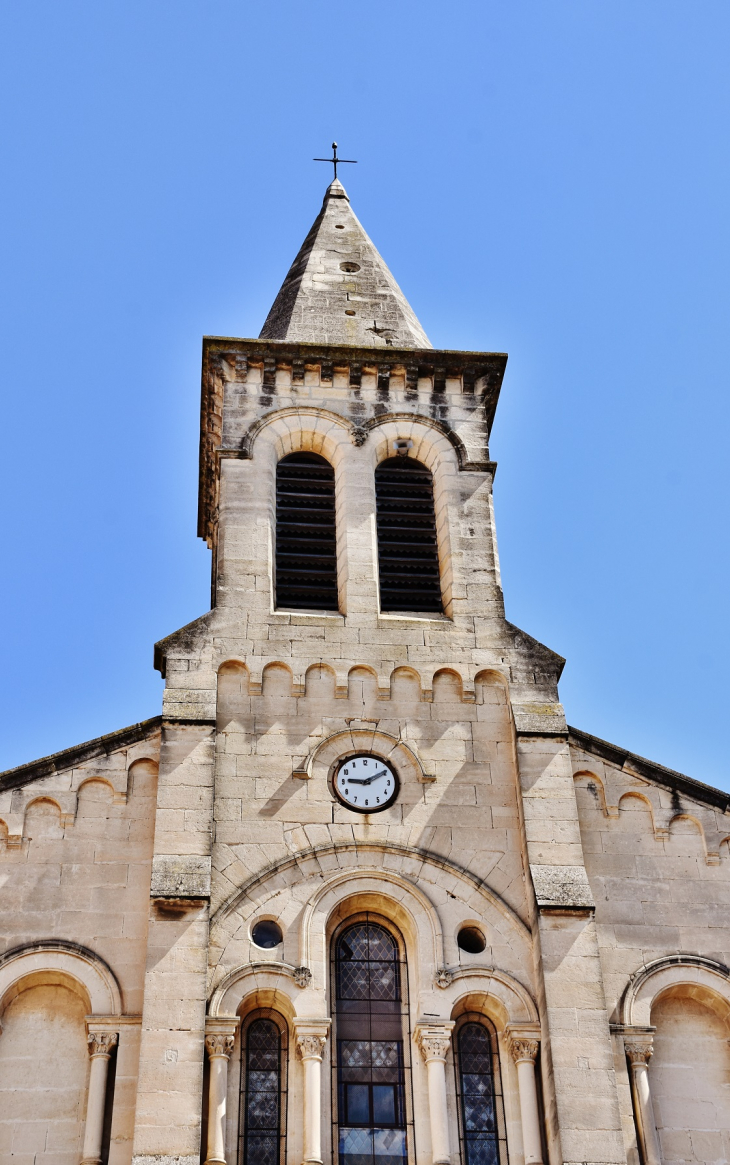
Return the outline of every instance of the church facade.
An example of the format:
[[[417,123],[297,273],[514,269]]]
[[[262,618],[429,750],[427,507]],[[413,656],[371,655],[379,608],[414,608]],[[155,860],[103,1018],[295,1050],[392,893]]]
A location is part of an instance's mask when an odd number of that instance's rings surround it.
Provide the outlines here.
[[[505,619],[495,534],[489,437],[506,363],[503,354],[435,350],[335,180],[257,339],[207,338],[204,343],[198,532],[213,550],[211,611],[156,645],[155,662],[167,682],[160,716],[0,775],[0,853],[3,941],[0,969],[0,1153],[3,1165],[672,1165],[730,1161],[730,796],[567,726],[557,691],[563,659]]]

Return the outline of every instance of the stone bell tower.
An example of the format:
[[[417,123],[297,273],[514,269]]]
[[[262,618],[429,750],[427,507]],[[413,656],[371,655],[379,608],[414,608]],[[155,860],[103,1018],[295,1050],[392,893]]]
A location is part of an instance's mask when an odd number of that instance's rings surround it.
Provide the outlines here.
[[[492,1159],[516,1162],[625,1162],[606,1008],[558,681],[563,660],[505,620],[495,535],[489,438],[506,364],[504,354],[435,350],[353,210],[341,182],[334,181],[256,340],[209,337],[204,342],[201,422],[199,531],[213,551],[212,609],[156,646],[156,665],[166,678],[135,1143],[136,1165],[173,1161],[198,1165],[202,1133],[204,1160],[252,1165],[241,1083],[251,1017],[274,1017],[287,1066],[286,1111],[271,1134],[289,1165],[349,1159],[348,1138],[356,1127],[375,1144],[386,1125],[394,1159],[428,1165],[469,1159],[449,1058],[468,1016],[491,1025],[502,1080]],[[402,982],[398,1016],[400,1116],[346,1118],[342,1050],[346,1026],[333,968],[342,928],[355,922],[391,930]],[[370,776],[342,778],[355,757],[393,776],[377,804],[363,804]]]

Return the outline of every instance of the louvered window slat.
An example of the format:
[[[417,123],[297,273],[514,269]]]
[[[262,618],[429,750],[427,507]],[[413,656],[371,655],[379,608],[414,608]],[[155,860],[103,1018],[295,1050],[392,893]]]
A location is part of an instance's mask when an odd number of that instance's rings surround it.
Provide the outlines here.
[[[381,606],[383,611],[414,611],[434,613],[442,612],[442,605],[432,477],[430,471],[412,458],[396,457],[381,463],[375,471],[377,510],[377,527]]]
[[[276,606],[282,608],[297,609],[338,610],[334,470],[326,460],[317,454],[302,452],[284,457],[277,465],[276,485],[277,495],[276,526]]]

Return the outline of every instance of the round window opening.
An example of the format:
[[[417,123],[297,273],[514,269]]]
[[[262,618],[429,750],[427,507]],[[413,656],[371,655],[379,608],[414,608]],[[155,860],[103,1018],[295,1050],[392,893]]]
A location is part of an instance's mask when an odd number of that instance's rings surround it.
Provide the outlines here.
[[[472,954],[478,954],[484,951],[486,946],[486,940],[482,932],[475,926],[463,926],[458,933],[457,942],[459,947],[466,952]]]
[[[269,920],[263,920],[256,923],[253,927],[251,933],[252,940],[255,945],[264,949],[272,949],[279,945],[283,940],[282,930],[276,922]]]
[[[353,262],[348,261],[340,263],[340,269],[344,272],[351,272],[353,273],[358,271],[361,269],[360,264]]]

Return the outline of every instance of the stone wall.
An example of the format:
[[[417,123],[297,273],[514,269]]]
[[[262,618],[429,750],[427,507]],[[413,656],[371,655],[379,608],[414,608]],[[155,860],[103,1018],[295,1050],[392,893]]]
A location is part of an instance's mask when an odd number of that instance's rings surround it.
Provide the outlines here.
[[[65,767],[63,754],[42,763],[50,775],[23,782],[35,766],[27,766],[5,775],[0,800],[0,908],[3,920],[0,966],[0,1155],[10,1163],[78,1165],[86,1126],[90,1062],[87,1034],[100,1026],[114,1033],[114,1101],[112,1125],[107,1132],[110,1165],[122,1165],[130,1160],[137,1084],[138,1046],[146,952],[159,742],[158,728],[126,747],[86,748],[100,754]]]

